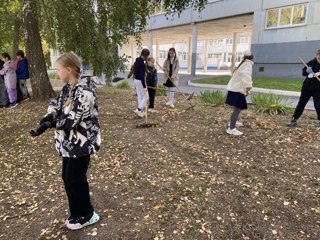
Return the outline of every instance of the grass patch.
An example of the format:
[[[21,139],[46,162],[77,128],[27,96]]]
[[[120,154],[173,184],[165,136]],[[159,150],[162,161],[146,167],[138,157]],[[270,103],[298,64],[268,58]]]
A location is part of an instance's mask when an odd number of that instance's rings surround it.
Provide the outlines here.
[[[59,79],[58,74],[56,73],[48,73],[48,75],[49,79],[54,80]]]
[[[279,78],[257,77],[253,77],[253,83],[254,87],[260,88],[273,89],[281,90],[294,91],[300,91],[302,86],[303,80],[294,80]],[[209,84],[223,85],[227,85],[231,77],[232,76],[212,76],[214,77],[206,78],[202,79],[192,80],[192,83]]]
[[[128,81],[124,81],[119,84],[115,86],[117,87],[115,88],[120,89],[130,89],[131,87]]]
[[[218,105],[222,105],[224,104],[226,100],[226,96],[221,93],[223,92],[219,91],[213,91],[205,90],[205,91],[200,93],[200,99],[205,103],[218,106]]]
[[[292,113],[293,109],[287,104],[287,100],[283,101],[282,102],[280,96],[271,94],[257,94],[252,96],[252,103],[254,104],[255,110],[256,112],[261,113],[265,113],[271,115],[275,115],[282,114],[286,115]]]
[[[157,85],[156,96],[166,96],[167,94],[167,88],[159,84]]]

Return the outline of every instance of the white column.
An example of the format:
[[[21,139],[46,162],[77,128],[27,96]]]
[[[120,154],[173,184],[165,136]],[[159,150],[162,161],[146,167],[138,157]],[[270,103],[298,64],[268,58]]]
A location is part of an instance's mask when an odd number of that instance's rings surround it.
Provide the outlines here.
[[[152,31],[148,31],[148,48],[150,52],[150,56],[153,56],[153,40]]]
[[[157,56],[155,58],[156,62],[160,64],[159,61],[159,44],[157,39],[156,44],[156,52],[155,56]],[[156,67],[159,67],[157,65],[156,63]]]
[[[208,62],[208,40],[205,40],[205,44],[204,49],[205,47],[204,52],[204,68],[203,72],[205,73],[207,72]]]
[[[192,51],[192,39],[193,38],[189,37],[188,46],[188,68],[187,72],[190,73],[191,71],[191,67]]]
[[[191,67],[191,76],[195,76],[196,74],[196,70],[197,52],[197,48],[198,32],[198,28],[196,23],[192,23],[192,50]]]
[[[232,52],[231,69],[232,72],[235,68],[237,55],[237,35],[236,31],[233,35],[233,39]]]

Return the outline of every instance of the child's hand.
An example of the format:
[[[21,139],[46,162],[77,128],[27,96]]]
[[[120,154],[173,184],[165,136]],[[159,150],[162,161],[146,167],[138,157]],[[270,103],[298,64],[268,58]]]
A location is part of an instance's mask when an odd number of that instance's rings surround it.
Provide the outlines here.
[[[306,70],[306,72],[310,74],[310,73],[314,72],[313,71],[312,67],[308,67]]]
[[[247,96],[251,94],[251,90],[252,88],[251,87],[247,87],[246,90],[246,94]]]
[[[42,134],[48,129],[51,124],[50,122],[45,122],[41,124],[35,131],[33,130],[30,131],[29,133],[30,133],[32,137],[34,137],[38,136]]]

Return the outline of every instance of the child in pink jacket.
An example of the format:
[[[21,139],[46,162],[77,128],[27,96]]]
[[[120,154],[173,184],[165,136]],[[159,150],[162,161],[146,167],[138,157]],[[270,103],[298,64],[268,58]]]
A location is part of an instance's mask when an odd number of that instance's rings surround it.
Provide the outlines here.
[[[0,75],[4,75],[5,83],[5,84],[9,98],[9,100],[10,104],[9,104],[8,108],[15,108],[17,105],[17,95],[16,88],[17,80],[15,71],[14,67],[14,63],[12,62],[9,54],[7,53],[2,53],[2,60],[5,62],[3,68],[0,72]]]

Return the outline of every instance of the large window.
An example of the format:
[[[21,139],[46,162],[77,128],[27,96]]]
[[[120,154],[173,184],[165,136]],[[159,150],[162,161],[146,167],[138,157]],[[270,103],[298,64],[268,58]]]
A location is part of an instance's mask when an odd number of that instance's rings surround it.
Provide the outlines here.
[[[162,59],[166,59],[167,57],[167,51],[165,50],[160,50],[159,53],[159,58]]]
[[[209,59],[222,59],[222,53],[209,53],[208,56]]]
[[[266,23],[266,29],[277,28],[295,26],[306,24],[307,4],[298,4],[300,5],[296,5],[279,8],[267,10]]]
[[[178,58],[181,60],[188,60],[188,56],[187,52],[178,52]]]
[[[248,44],[249,44],[249,37],[240,37],[238,38],[237,39],[237,44],[243,45]]]
[[[222,46],[223,44],[223,39],[216,39],[214,40],[209,40],[208,42],[209,46]]]
[[[226,45],[228,46],[233,45],[233,39],[231,38],[227,38],[226,41]]]

